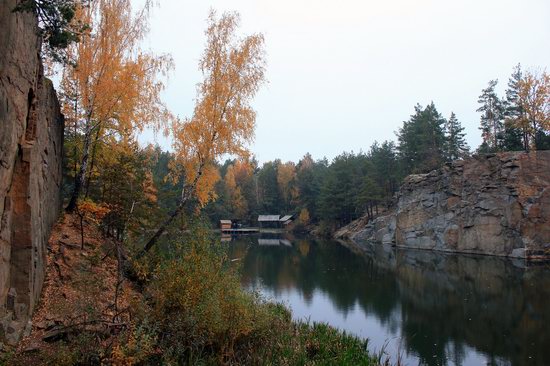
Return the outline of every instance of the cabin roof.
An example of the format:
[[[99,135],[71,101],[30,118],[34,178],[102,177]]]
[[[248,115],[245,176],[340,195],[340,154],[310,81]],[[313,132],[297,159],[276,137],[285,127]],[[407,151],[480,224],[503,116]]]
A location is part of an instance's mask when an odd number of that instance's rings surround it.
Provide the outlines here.
[[[280,219],[281,222],[285,222],[292,219],[293,217],[293,215],[286,215]]]
[[[233,222],[230,220],[220,220],[220,223],[223,224],[230,224]]]
[[[259,215],[258,217],[258,221],[261,222],[278,222],[280,217],[279,215]]]

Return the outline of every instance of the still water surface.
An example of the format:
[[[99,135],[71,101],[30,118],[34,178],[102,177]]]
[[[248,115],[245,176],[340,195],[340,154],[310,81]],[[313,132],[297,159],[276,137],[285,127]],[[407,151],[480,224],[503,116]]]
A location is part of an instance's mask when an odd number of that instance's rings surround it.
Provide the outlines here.
[[[283,302],[292,308],[294,318],[325,322],[351,333],[368,338],[371,351],[383,349],[395,361],[399,354],[405,365],[550,365],[550,268],[547,264],[527,267],[522,263],[499,258],[444,254],[425,251],[403,250],[381,245],[354,247],[345,246],[337,242],[303,238],[268,236],[241,236],[229,242],[230,256],[241,264],[242,283],[245,288],[259,291],[270,299]]]

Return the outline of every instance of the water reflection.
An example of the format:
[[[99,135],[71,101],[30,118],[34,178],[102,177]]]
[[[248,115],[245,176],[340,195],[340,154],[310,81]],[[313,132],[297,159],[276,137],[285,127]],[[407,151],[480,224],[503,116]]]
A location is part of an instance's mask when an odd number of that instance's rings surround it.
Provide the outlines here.
[[[347,248],[336,242],[275,236],[267,237],[250,236],[234,239],[230,244],[231,258],[241,258],[243,285],[248,288],[259,288],[268,296],[287,302],[293,309],[295,316],[325,321],[346,330],[369,338],[377,350],[387,342],[387,349],[395,358],[397,353],[401,353],[407,364],[449,365],[550,365],[550,335],[546,328],[550,321],[550,268],[542,266],[526,268],[522,264],[499,258],[447,255],[424,251],[407,251],[379,245],[366,247],[361,250]]]

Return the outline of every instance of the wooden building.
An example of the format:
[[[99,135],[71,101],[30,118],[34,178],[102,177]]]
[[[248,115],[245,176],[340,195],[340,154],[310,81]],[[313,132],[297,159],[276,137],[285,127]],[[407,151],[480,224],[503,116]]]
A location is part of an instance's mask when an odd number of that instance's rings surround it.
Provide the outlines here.
[[[280,221],[283,227],[285,227],[293,222],[294,216],[292,215],[286,215],[281,218],[280,217]]]
[[[259,215],[258,218],[258,223],[261,228],[280,228],[281,226],[280,220],[280,216],[278,215]]]
[[[231,230],[232,228],[232,221],[230,220],[220,220],[220,227],[222,231],[227,230]]]

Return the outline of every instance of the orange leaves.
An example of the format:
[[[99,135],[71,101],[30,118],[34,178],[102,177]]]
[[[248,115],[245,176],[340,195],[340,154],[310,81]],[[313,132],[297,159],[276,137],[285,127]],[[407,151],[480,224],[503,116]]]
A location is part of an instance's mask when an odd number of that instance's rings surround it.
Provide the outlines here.
[[[292,200],[297,199],[298,193],[294,183],[296,174],[296,168],[294,163],[290,161],[286,163],[282,163],[278,166],[277,175],[277,181],[280,189],[283,195],[283,199],[288,206]]]
[[[248,207],[246,200],[243,195],[240,186],[238,185],[236,175],[239,174],[239,181],[242,182],[246,177],[242,175],[246,173],[246,163],[240,163],[238,162],[234,165],[230,165],[224,177],[224,181],[228,195],[230,205],[236,218],[240,218],[245,217]]]
[[[158,75],[165,75],[173,66],[170,56],[155,56],[141,51],[139,45],[147,30],[147,11],[143,10],[133,17],[130,0],[98,0],[91,3],[89,7],[79,9],[76,15],[91,27],[89,32],[83,36],[80,42],[72,46],[68,51],[76,63],[76,67],[66,66],[63,72],[62,88],[64,93],[76,96],[79,102],[77,110],[72,103],[68,108],[76,119],[84,119],[91,120],[106,127],[105,131],[113,130],[120,134],[132,134],[135,129],[142,130],[146,125],[159,129],[172,117],[160,99],[160,93],[165,85],[158,79]]]
[[[513,126],[522,129],[524,133],[530,140],[531,148],[536,148],[536,141],[538,132],[542,130],[546,132],[550,131],[550,74],[545,72],[527,71],[518,83],[518,103],[521,108],[520,115],[510,120]]]
[[[150,171],[146,171],[145,173],[145,177],[142,183],[142,188],[144,196],[146,200],[152,203],[156,203],[157,201],[157,194],[158,192],[156,186],[155,186],[152,173]]]
[[[88,199],[84,199],[86,200],[81,200],[78,204],[78,211],[81,216],[98,224],[111,210],[108,205],[102,204],[98,204]]]
[[[215,183],[219,177],[211,172],[216,160],[225,155],[234,155],[245,158],[248,154],[247,145],[253,140],[256,114],[249,104],[264,81],[265,64],[262,35],[252,35],[238,40],[235,34],[239,24],[239,16],[235,13],[224,13],[218,20],[215,12],[211,12],[208,20],[209,24],[206,31],[207,43],[205,51],[200,61],[200,66],[204,79],[198,86],[197,102],[191,119],[173,122],[174,148],[178,165],[184,166],[186,183],[189,188],[196,191],[199,202],[203,205],[215,197],[212,191]]]
[[[98,0],[90,2],[89,6],[78,8],[77,18],[90,27],[79,43],[72,45],[67,52],[76,64],[64,66],[61,84],[63,110],[66,114],[68,122],[66,131],[71,133],[73,138],[73,157],[75,161],[75,183],[67,210],[72,211],[87,180],[88,186],[92,175],[88,172],[96,160],[101,161],[103,156],[95,156],[99,146],[104,145],[107,149],[100,149],[107,153],[119,143],[125,144],[146,126],[157,130],[168,125],[171,115],[159,97],[164,85],[158,76],[164,76],[173,67],[170,56],[155,56],[142,51],[139,46],[148,29],[148,9],[151,2],[147,0],[143,10],[134,15],[132,11],[130,0]],[[82,148],[79,155],[79,150],[80,140]],[[80,165],[77,172],[77,158]]]
[[[527,123],[531,123],[531,128],[541,128],[545,130],[550,130],[550,75],[545,71],[541,73],[531,72],[527,72],[520,82],[519,85],[519,98],[520,104],[526,115]]]

